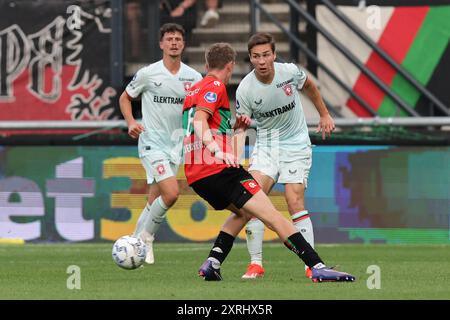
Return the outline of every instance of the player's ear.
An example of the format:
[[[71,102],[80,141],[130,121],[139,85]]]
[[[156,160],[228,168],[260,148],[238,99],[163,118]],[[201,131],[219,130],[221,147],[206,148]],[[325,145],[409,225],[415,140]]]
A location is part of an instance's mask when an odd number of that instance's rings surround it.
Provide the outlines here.
[[[232,70],[232,62],[229,62],[225,64],[225,68],[224,68],[227,72],[231,72]]]
[[[274,54],[274,59],[273,60],[275,61],[277,57],[277,55],[275,51]]]

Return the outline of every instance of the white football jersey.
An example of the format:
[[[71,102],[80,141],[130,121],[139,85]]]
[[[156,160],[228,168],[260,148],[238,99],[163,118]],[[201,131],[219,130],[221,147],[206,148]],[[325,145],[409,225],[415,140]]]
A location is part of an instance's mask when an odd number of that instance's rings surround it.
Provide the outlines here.
[[[274,62],[275,73],[274,78],[271,84],[264,84],[257,79],[254,70],[247,75],[240,83],[236,92],[236,114],[244,114],[254,118],[257,126],[257,138],[256,147],[272,146],[277,143],[282,150],[300,149],[305,147],[311,145],[306,122],[298,90],[301,89],[306,81],[307,76],[305,72],[292,63],[280,63]]]
[[[146,130],[140,134],[138,145],[140,158],[150,153],[155,156],[169,160],[177,164],[181,162],[182,139],[182,112],[184,101],[186,91],[194,84],[202,79],[201,74],[182,62],[178,73],[174,75],[165,67],[162,60],[161,60],[139,70],[126,88],[126,91],[133,99],[141,95],[142,111],[142,122]]]

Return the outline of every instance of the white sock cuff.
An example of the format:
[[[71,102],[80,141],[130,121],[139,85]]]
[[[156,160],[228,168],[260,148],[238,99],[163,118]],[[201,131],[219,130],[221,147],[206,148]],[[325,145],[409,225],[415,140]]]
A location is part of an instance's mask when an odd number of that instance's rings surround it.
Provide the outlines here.
[[[307,210],[303,210],[301,211],[296,213],[291,216],[292,220],[294,221],[304,216],[309,214]]]
[[[161,207],[162,208],[165,210],[167,210],[170,208],[163,202],[165,201],[163,201],[161,196],[159,196],[156,200]]]

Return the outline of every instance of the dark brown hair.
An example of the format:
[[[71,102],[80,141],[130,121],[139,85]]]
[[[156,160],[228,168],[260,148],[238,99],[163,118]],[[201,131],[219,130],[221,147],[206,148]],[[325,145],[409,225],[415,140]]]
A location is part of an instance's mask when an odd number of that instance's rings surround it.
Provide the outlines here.
[[[224,69],[225,65],[230,62],[234,62],[236,59],[236,51],[232,48],[230,44],[226,43],[215,43],[208,48],[205,54],[206,63],[210,69],[216,69],[220,70]]]
[[[248,50],[249,54],[251,53],[251,49],[257,45],[270,44],[273,53],[275,53],[275,41],[273,36],[269,33],[260,32],[253,35],[249,38],[248,43]]]
[[[159,31],[160,40],[161,42],[163,38],[166,33],[170,33],[179,32],[182,36],[184,40],[185,36],[185,32],[184,28],[180,25],[175,23],[167,23],[163,25],[162,25]]]

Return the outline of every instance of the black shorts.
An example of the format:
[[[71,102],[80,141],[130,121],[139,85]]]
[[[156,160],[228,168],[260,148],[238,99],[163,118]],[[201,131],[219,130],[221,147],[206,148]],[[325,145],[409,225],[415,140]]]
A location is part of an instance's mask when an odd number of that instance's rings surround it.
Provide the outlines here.
[[[197,194],[205,200],[216,210],[222,210],[227,208],[231,204],[235,205],[239,209],[243,207],[248,200],[261,189],[258,183],[253,178],[250,173],[241,166],[239,168],[229,167],[216,174],[204,178],[194,182],[191,186]]]

